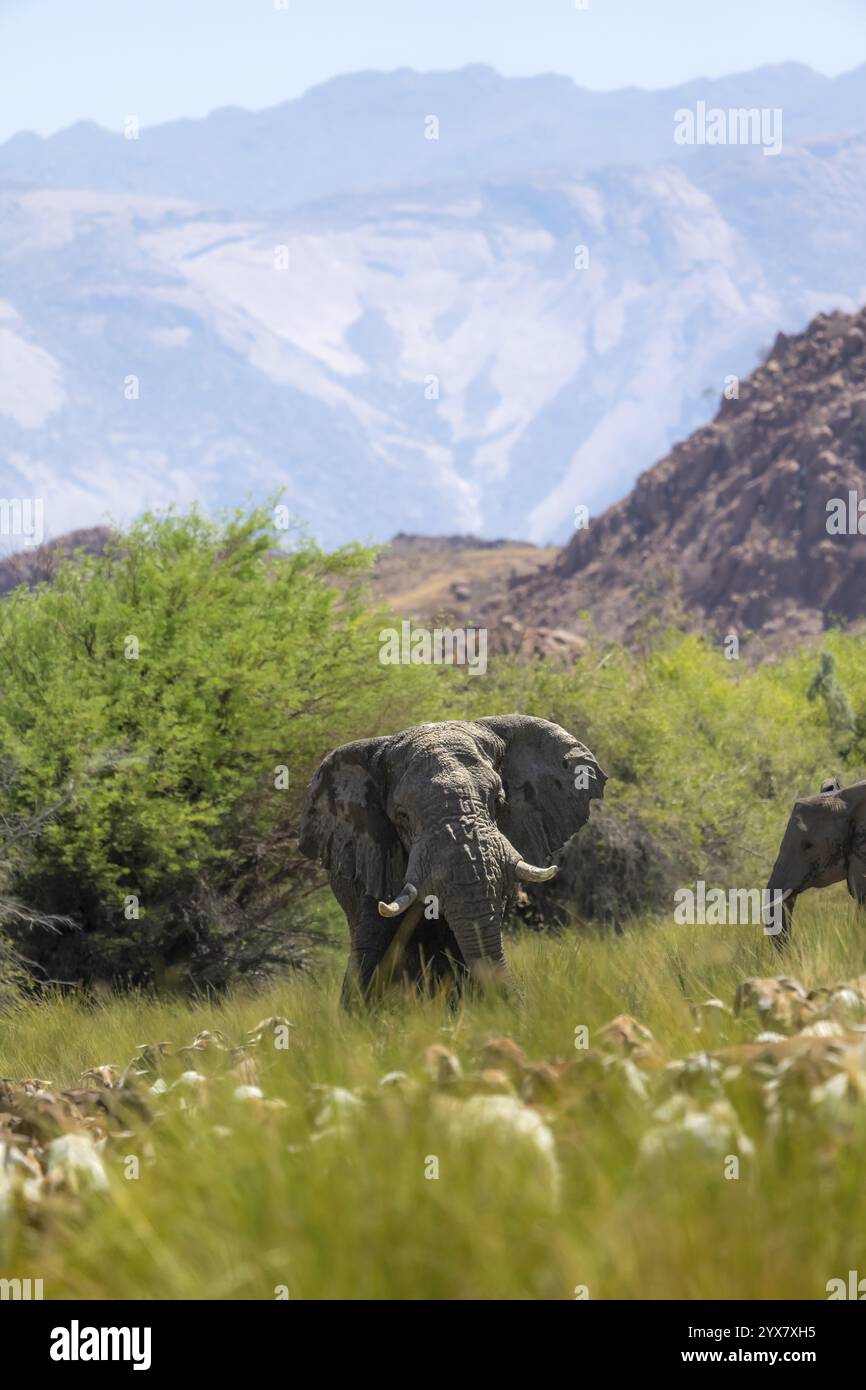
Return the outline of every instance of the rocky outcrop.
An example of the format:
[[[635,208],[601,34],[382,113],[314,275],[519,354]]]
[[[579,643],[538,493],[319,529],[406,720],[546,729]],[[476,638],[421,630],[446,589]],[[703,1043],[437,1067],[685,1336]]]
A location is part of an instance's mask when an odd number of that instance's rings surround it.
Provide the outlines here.
[[[778,336],[766,361],[742,383],[733,383],[713,422],[692,435],[640,478],[630,495],[574,536],[553,567],[525,585],[519,599],[523,615],[568,628],[578,610],[588,610],[596,626],[609,635],[624,636],[649,615],[680,610],[689,624],[711,627],[720,633],[751,631],[772,638],[812,636],[833,621],[853,622],[866,616],[866,309],[855,315],[819,315],[801,336]],[[841,535],[832,520],[834,498],[844,505],[846,527]],[[856,530],[856,504],[863,501],[861,530]]]
[[[523,570],[489,564],[483,588],[475,591],[471,619],[488,626],[490,649],[570,658],[591,627],[610,639],[636,640],[649,622],[671,620],[718,635],[754,636],[753,650],[774,650],[817,635],[829,625],[866,620],[866,312],[820,314],[800,336],[779,335],[762,365],[741,382],[732,381],[714,421],[691,435],[640,477],[630,494],[580,531],[551,561],[541,554]],[[451,611],[465,618],[470,605],[454,603]]]

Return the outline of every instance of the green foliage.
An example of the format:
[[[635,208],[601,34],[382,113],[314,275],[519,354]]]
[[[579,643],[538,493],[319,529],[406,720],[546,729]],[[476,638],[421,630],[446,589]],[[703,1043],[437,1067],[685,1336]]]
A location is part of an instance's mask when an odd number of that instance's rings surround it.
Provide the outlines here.
[[[0,605],[0,925],[42,978],[224,983],[236,969],[257,970],[288,956],[300,962],[316,932],[340,918],[319,876],[296,852],[296,836],[303,788],[322,756],[341,743],[427,721],[518,711],[556,720],[590,745],[610,776],[605,798],[577,843],[577,873],[566,883],[572,915],[616,923],[645,908],[669,908],[673,888],[700,878],[723,885],[762,886],[793,800],[833,773],[848,781],[863,775],[866,756],[866,638],[832,631],[818,653],[809,649],[757,666],[730,660],[697,636],[656,631],[635,651],[594,640],[571,669],[494,657],[484,677],[454,667],[381,665],[379,632],[393,622],[372,606],[365,583],[374,554],[357,546],[329,555],[301,540],[288,550],[265,509],[212,522],[195,513],[144,517],[98,558],[80,554],[63,565],[50,585],[16,591]]]
[[[821,698],[824,703],[831,732],[841,752],[849,745],[856,728],[856,718],[852,707],[836,676],[836,662],[832,652],[824,651],[820,655],[817,669],[807,691],[807,695],[810,700]]]
[[[38,823],[6,860],[7,882],[36,912],[69,916],[80,930],[49,937],[41,931],[36,949],[63,978],[95,972],[139,980],[151,977],[167,962],[198,958],[202,979],[223,976],[229,963],[213,945],[242,941],[247,966],[266,959],[273,945],[272,914],[283,909],[300,800],[311,770],[332,745],[372,732],[392,717],[409,720],[433,682],[429,670],[380,667],[374,617],[359,601],[358,582],[373,555],[355,546],[327,556],[306,542],[279,554],[268,512],[258,511],[214,523],[198,515],[145,517],[98,558],[78,556],[64,565],[50,585],[15,591],[0,610],[0,757],[5,768],[5,811]],[[279,785],[279,768],[287,768],[288,788]]]
[[[808,649],[758,667],[730,660],[700,637],[668,631],[648,653],[634,653],[614,645],[595,647],[570,671],[544,664],[498,668],[493,705],[556,720],[588,744],[610,776],[603,806],[593,808],[590,824],[575,844],[584,875],[608,874],[616,879],[606,894],[594,893],[607,904],[601,916],[621,918],[637,908],[669,904],[671,887],[701,878],[724,885],[763,887],[795,796],[817,792],[824,777],[837,772],[844,781],[863,777],[866,746],[849,743],[845,757],[839,755],[834,707],[808,698],[809,680],[815,657]],[[825,641],[835,663],[837,700],[849,700],[844,691],[860,692],[859,716],[866,716],[866,638],[833,632]],[[633,877],[622,845],[632,840]],[[656,869],[648,875],[642,870],[649,856]]]
[[[424,1048],[446,1038],[470,1073],[486,1038],[510,1033],[534,1059],[570,1056],[578,1024],[591,1032],[625,1009],[650,1027],[664,1056],[681,1057],[704,1046],[691,1007],[714,995],[729,1003],[744,976],[776,973],[779,961],[760,929],[683,927],[671,921],[672,889],[696,879],[744,888],[765,883],[793,799],[833,774],[848,782],[866,773],[866,637],[831,631],[822,644],[756,667],[730,660],[697,636],[654,632],[637,651],[595,641],[571,669],[494,659],[485,677],[446,668],[379,664],[380,615],[362,587],[372,556],[355,546],[328,556],[306,542],[284,550],[264,511],[210,523],[197,515],[145,517],[100,558],[77,556],[49,586],[15,592],[0,608],[0,1073],[76,1085],[85,1067],[128,1060],[143,1040],[185,1043],[203,1027],[238,1041],[263,1014],[287,1014],[295,1025],[290,1050],[265,1059],[259,1078],[268,1101],[250,1108],[214,1083],[207,1118],[180,1109],[144,1137],[141,1180],[126,1181],[121,1163],[130,1141],[107,1151],[110,1193],[54,1205],[39,1222],[0,1221],[0,1265],[45,1280],[47,1297],[269,1298],[284,1284],[295,1298],[570,1298],[581,1284],[595,1297],[823,1297],[827,1281],[866,1260],[858,1144],[866,1139],[863,1108],[796,1110],[790,1131],[763,1131],[746,1103],[740,1116],[759,1157],[730,1183],[714,1158],[676,1163],[660,1177],[639,1158],[656,1099],[638,1102],[628,1089],[578,1090],[550,1116],[564,1183],[558,1211],[532,1205],[518,1161],[487,1166],[445,1149],[441,1181],[424,1181],[425,1156],[440,1152],[442,1136],[421,1106],[389,1104],[382,1073],[405,1070],[424,1096]],[[219,985],[286,960],[299,962],[313,933],[339,916],[319,875],[294,848],[303,788],[321,757],[337,744],[419,722],[513,711],[554,719],[589,744],[612,779],[579,839],[577,915],[633,927],[624,936],[589,929],[553,940],[520,936],[508,949],[529,1001],[519,1018],[499,999],[472,1000],[452,1015],[441,1002],[389,998],[375,1016],[342,1016],[336,1007],[342,958],[323,950],[317,972],[185,1001],[169,989],[24,1000],[16,989],[23,961],[36,977],[167,985],[180,977]],[[841,884],[802,903],[785,967],[809,987],[863,974],[863,929]],[[360,1130],[309,1143],[311,1085],[355,1086],[369,1101]],[[754,1036],[756,1020],[731,1019],[732,1042]],[[140,918],[123,915],[130,894],[140,899]]]

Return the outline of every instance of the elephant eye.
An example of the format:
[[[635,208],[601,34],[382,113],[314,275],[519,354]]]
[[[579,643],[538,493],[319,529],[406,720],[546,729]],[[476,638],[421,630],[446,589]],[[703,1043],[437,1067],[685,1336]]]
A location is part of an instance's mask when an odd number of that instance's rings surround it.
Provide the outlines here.
[[[802,842],[802,848],[805,850],[809,850],[814,847],[813,842],[807,840]]]

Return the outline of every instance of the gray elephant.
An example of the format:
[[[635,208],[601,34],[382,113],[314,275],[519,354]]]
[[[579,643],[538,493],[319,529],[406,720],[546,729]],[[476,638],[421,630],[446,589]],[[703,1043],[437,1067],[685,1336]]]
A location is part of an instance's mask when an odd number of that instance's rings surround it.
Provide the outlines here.
[[[307,789],[300,834],[301,853],[322,863],[350,926],[350,962],[341,994],[344,1007],[358,996],[364,999],[395,974],[429,990],[445,980],[491,983],[515,991],[502,946],[502,914],[518,880],[537,882],[552,878],[557,867],[541,867],[587,822],[592,798],[602,798],[606,776],[588,749],[558,725],[532,716],[510,715],[468,722],[452,721],[420,725],[393,735],[364,739],[336,749],[324,759]]]
[[[780,950],[789,938],[797,895],[811,888],[822,888],[847,880],[849,893],[861,905],[866,904],[866,780],[843,789],[835,778],[824,782],[819,795],[801,799],[795,803],[767,887],[768,893],[782,895],[782,929],[771,938]]]

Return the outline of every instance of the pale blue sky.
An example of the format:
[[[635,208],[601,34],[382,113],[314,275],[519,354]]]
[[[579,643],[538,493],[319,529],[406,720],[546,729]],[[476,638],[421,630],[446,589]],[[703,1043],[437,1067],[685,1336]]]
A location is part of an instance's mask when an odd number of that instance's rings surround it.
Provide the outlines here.
[[[866,62],[866,0],[591,0],[584,11],[571,0],[289,0],[283,10],[272,0],[0,0],[0,140],[23,128],[48,133],[86,117],[116,129],[130,111],[149,124],[181,116],[200,116],[221,105],[239,105],[255,109],[281,102],[334,75],[369,68],[447,69],[484,61],[509,76],[558,71],[595,90],[634,85],[656,89],[699,76],[713,76],[795,59],[831,76]]]

